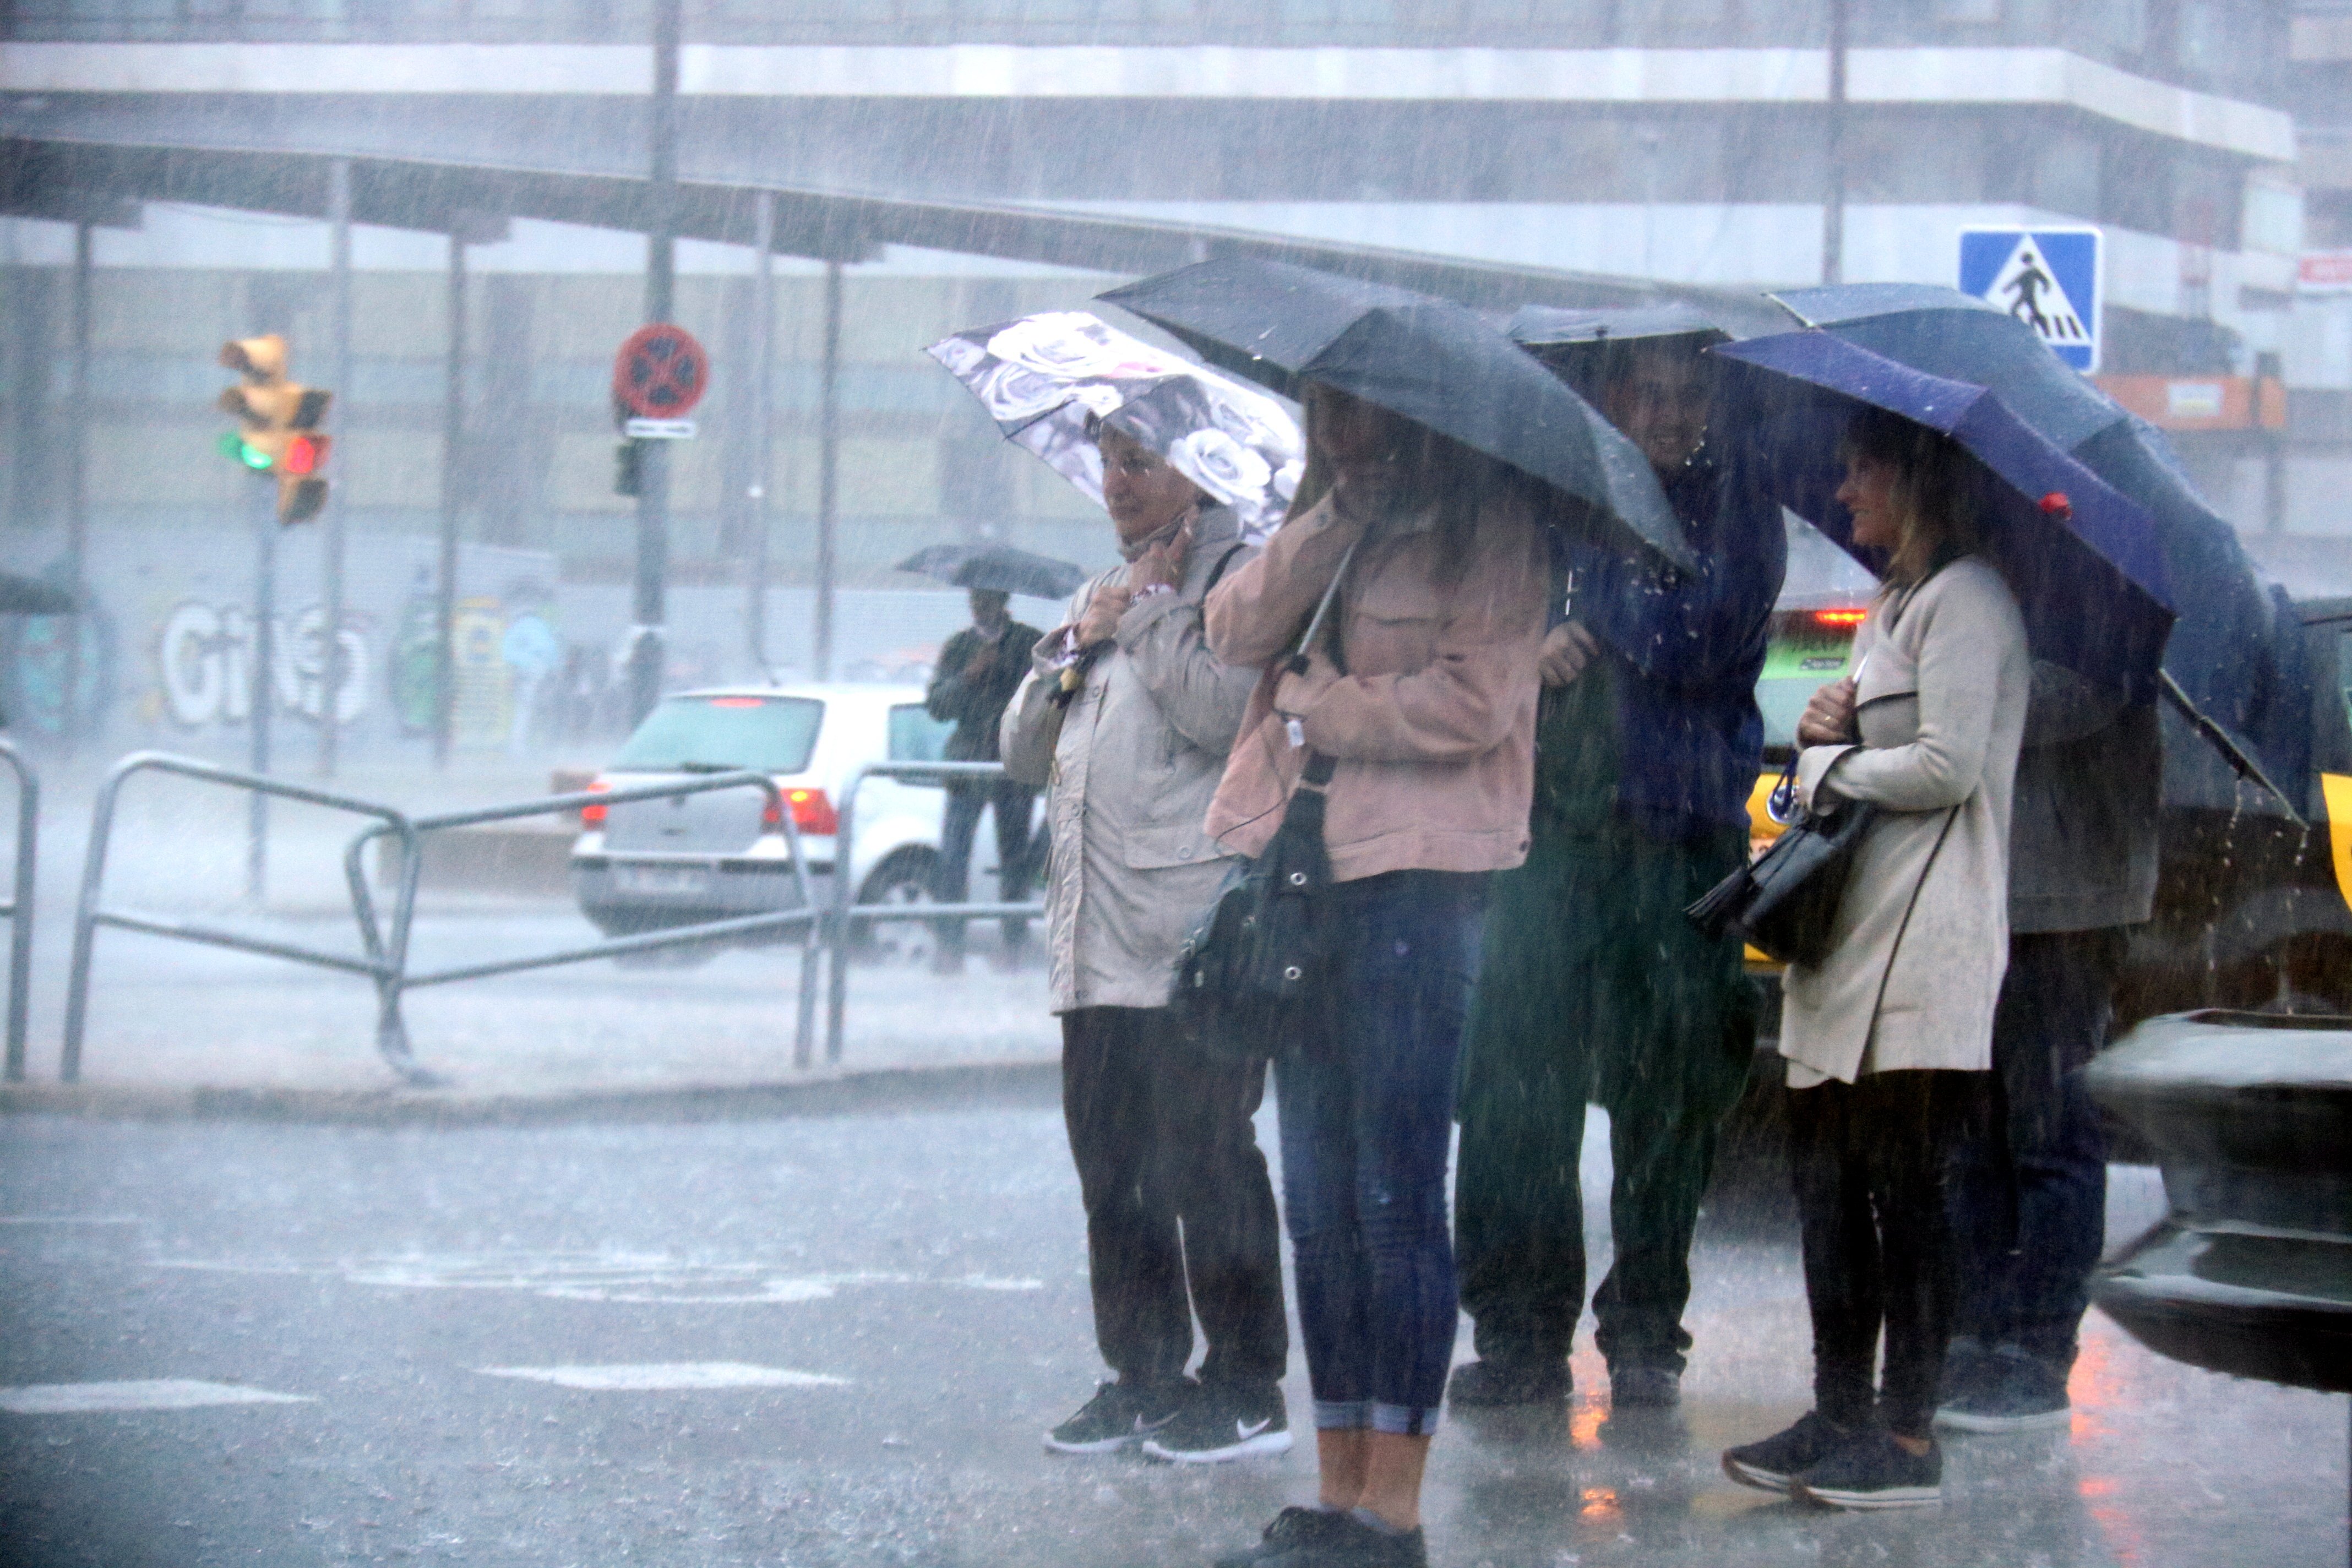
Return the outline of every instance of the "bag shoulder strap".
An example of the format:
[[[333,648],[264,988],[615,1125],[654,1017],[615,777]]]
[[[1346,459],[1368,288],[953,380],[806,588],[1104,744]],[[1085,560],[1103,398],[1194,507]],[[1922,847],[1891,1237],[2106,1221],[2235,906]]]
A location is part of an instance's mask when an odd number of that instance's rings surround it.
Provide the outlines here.
[[[1246,540],[1237,540],[1222,554],[1212,570],[1202,588],[1203,598],[1214,589],[1235,556],[1250,546]]]
[[[1928,877],[1961,807],[1956,805],[1948,810],[1946,820],[1907,900],[1902,919],[1898,924],[1874,999],[1872,1016],[1872,1030],[1874,1035],[1879,1012],[1891,980],[1892,971],[1909,922]]]

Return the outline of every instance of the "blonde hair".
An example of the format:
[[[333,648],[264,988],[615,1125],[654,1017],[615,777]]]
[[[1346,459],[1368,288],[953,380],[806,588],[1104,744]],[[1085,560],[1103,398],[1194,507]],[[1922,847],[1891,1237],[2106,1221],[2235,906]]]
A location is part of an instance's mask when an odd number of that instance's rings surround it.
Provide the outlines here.
[[[1870,407],[1853,419],[1841,444],[1841,457],[1849,463],[1864,462],[1893,470],[1892,495],[1900,538],[1882,578],[1887,591],[1913,588],[1945,563],[1978,552],[1983,545],[1977,491],[1981,481],[1977,465],[1949,437],[1898,416]]]

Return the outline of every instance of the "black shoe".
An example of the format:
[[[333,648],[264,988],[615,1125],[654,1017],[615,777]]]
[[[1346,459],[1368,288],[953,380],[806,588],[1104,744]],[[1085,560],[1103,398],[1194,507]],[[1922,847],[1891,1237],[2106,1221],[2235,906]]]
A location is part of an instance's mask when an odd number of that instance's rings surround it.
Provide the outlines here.
[[[1263,1531],[1260,1543],[1254,1547],[1216,1559],[1212,1568],[1257,1568],[1307,1547],[1343,1534],[1343,1525],[1354,1523],[1345,1514],[1322,1509],[1293,1506],[1285,1508]]]
[[[1983,1380],[1991,1351],[1983,1342],[1970,1336],[1956,1335],[1949,1342],[1939,1380],[1937,1404],[1939,1408],[1951,1405],[1975,1392]]]
[[[1518,1405],[1565,1404],[1572,1393],[1572,1377],[1565,1360],[1538,1359],[1524,1360],[1490,1357],[1455,1366],[1448,1379],[1447,1404],[1461,1409],[1496,1409]]]
[[[1425,1540],[1421,1529],[1398,1533],[1373,1528],[1349,1514],[1293,1508],[1285,1510],[1266,1530],[1265,1541],[1250,1552],[1216,1560],[1216,1568],[1427,1568]],[[1284,1540],[1276,1540],[1287,1521],[1293,1522]]]
[[[1723,1469],[1735,1481],[1764,1490],[1789,1493],[1796,1478],[1851,1442],[1856,1432],[1831,1422],[1815,1412],[1810,1412],[1790,1427],[1767,1439],[1726,1450],[1722,1458]]]
[[[1672,1409],[1679,1405],[1679,1371],[1659,1366],[1628,1365],[1611,1369],[1612,1405],[1614,1409]]]
[[[1942,1500],[1940,1452],[1931,1437],[1926,1454],[1915,1456],[1884,1429],[1874,1427],[1859,1434],[1835,1452],[1794,1478],[1789,1490],[1795,1499],[1845,1510],[1877,1510],[1935,1505]]]
[[[1199,1388],[1176,1417],[1141,1444],[1144,1454],[1150,1458],[1175,1463],[1205,1464],[1287,1452],[1292,1446],[1284,1398],[1277,1385],[1208,1384]]]
[[[1188,1379],[1168,1384],[1143,1385],[1120,1381],[1102,1383],[1091,1400],[1045,1436],[1045,1447],[1051,1452],[1077,1455],[1110,1453],[1139,1445],[1173,1420],[1189,1401],[1195,1386]]]
[[[2065,1371],[2015,1346],[2002,1345],[1982,1358],[1973,1380],[1936,1412],[1936,1426],[1969,1432],[2000,1434],[2063,1427],[2072,1421]]]

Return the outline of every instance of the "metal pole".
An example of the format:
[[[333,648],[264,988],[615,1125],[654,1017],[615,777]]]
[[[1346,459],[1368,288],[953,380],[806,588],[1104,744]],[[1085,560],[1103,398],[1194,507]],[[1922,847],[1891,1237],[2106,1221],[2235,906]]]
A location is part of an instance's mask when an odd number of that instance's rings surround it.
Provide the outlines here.
[[[0,757],[5,757],[16,773],[18,789],[17,829],[10,915],[11,923],[5,1068],[7,1081],[22,1081],[25,1077],[29,993],[34,929],[39,795],[37,777],[13,747],[0,741]]]
[[[274,696],[275,619],[275,561],[278,529],[276,485],[257,483],[255,514],[256,567],[255,599],[250,638],[250,769],[256,775],[268,775],[270,763],[271,704]],[[247,896],[257,906],[264,900],[266,882],[268,797],[256,791],[249,800]]]
[[[843,311],[843,269],[840,261],[827,261],[825,278],[825,315],[821,373],[820,454],[813,661],[817,680],[832,679],[838,516],[839,355]]]
[[[445,405],[433,697],[433,758],[436,769],[446,770],[452,751],[455,702],[455,630],[462,452],[465,428],[464,407],[467,321],[466,243],[459,234],[450,234],[446,309],[447,338],[445,374]]]
[[[342,484],[331,485],[322,534],[320,701],[318,776],[332,778],[338,760],[342,660],[340,636],[343,617],[346,534]],[[332,388],[339,401],[351,396],[352,251],[351,223],[352,195],[350,161],[339,158],[331,162],[328,206],[331,227],[331,259],[329,353]],[[338,417],[331,425],[340,435],[345,423]]]
[[[1829,79],[1826,129],[1827,189],[1823,216],[1822,283],[1841,284],[1844,273],[1846,175],[1844,162],[1844,137],[1848,94],[1849,0],[1830,0]]]
[[[745,634],[755,669],[763,679],[771,667],[767,654],[765,604],[769,570],[769,522],[766,499],[770,482],[772,395],[772,363],[774,193],[762,190],[756,195],[752,321],[748,351],[751,361],[751,416],[748,423],[752,447],[746,523],[748,532]]]
[[[855,845],[855,814],[859,789],[866,775],[861,767],[845,788],[836,818],[828,942],[826,1017],[824,1026],[825,1058],[827,1066],[838,1066],[843,1055],[851,936],[848,911],[855,900],[851,847]]]
[[[675,252],[676,102],[681,27],[681,0],[656,0],[654,14],[655,80],[649,123],[650,174],[645,315],[648,323],[670,321],[674,313]],[[633,721],[642,721],[659,700],[665,659],[668,504],[668,443],[651,440],[641,444],[633,637],[629,659]]]
[[[92,313],[93,224],[84,221],[76,224],[71,311],[71,383],[68,401],[68,447],[67,564],[70,588],[80,601],[84,596],[89,510],[87,437]],[[79,737],[82,685],[82,633],[79,620],[68,620],[58,723],[60,742],[69,749]]]

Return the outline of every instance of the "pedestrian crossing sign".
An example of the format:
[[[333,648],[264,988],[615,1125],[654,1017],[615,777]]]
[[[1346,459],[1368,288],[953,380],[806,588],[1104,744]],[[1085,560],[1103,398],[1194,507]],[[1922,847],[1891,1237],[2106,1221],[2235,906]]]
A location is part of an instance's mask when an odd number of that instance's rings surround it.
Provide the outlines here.
[[[1977,296],[2027,322],[2065,363],[2086,374],[2098,369],[2101,329],[2102,231],[2089,227],[2044,229],[1968,228],[1959,232],[1958,286],[1963,292]]]

